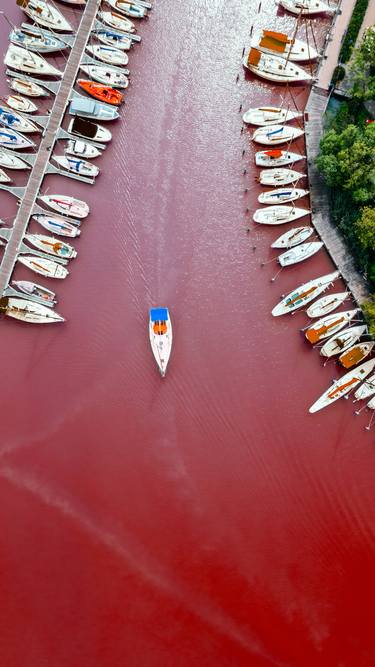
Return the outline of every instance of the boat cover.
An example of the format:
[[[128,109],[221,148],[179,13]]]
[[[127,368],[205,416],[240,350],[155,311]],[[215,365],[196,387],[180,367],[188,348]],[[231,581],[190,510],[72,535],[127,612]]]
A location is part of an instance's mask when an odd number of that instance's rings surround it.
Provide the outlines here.
[[[150,311],[150,318],[152,322],[161,321],[166,321],[169,319],[168,314],[168,309],[166,308],[151,308]]]
[[[282,151],[280,150],[271,150],[269,151],[265,151],[265,155],[268,155],[266,156],[277,158],[282,156]]]
[[[248,57],[248,65],[252,65],[257,66],[260,60],[261,56],[261,52],[257,49],[251,48]]]
[[[97,131],[97,125],[85,119],[79,117],[75,117],[73,122],[72,129],[73,133],[76,132],[83,135],[88,138],[95,138]]]
[[[284,52],[289,41],[288,36],[282,33],[271,31],[263,30],[263,36],[259,44],[260,46],[280,53]]]

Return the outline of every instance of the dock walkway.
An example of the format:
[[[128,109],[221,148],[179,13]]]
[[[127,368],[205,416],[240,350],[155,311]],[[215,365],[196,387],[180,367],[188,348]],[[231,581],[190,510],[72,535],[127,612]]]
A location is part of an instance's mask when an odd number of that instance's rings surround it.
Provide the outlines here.
[[[78,71],[96,16],[100,2],[100,0],[88,0],[65,68],[64,75],[57,93],[45,132],[39,147],[33,167],[14,222],[11,237],[6,247],[0,267],[0,294],[3,294],[8,285],[17,260],[18,252],[36,202],[56,140],[58,130],[61,125],[69,99]]]

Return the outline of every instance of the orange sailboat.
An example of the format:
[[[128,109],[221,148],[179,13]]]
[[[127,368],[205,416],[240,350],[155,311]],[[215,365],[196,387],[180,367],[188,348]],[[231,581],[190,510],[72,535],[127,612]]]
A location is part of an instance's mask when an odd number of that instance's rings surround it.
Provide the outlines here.
[[[78,79],[77,82],[80,87],[87,93],[93,97],[99,100],[108,104],[114,105],[118,105],[122,103],[123,99],[123,95],[117,90],[107,85],[101,84],[94,81],[82,79]]]

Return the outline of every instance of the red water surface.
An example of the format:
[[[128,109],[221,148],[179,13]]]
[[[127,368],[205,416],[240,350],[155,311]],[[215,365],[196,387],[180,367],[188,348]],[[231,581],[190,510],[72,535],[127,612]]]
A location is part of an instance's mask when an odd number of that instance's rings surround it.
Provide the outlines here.
[[[65,325],[37,328],[6,320],[1,324],[0,569],[0,654],[3,667],[368,667],[375,663],[372,615],[374,588],[374,436],[363,430],[369,416],[354,418],[352,401],[342,401],[312,417],[307,409],[339,372],[333,364],[323,368],[317,352],[310,349],[299,332],[307,317],[272,318],[270,311],[281,295],[306,280],[334,270],[324,251],[303,265],[286,270],[271,284],[276,265],[259,266],[272,256],[268,245],[282,230],[262,229],[250,221],[259,194],[248,129],[242,135],[239,105],[278,102],[284,90],[244,74],[240,60],[252,24],[292,31],[294,19],[264,0],[258,16],[258,0],[183,0],[156,0],[152,16],[138,27],[144,41],[130,53],[132,84],[112,144],[97,162],[102,170],[95,188],[58,177],[47,177],[43,189],[85,198],[92,210],[75,245],[80,252],[66,281],[45,282],[59,292],[58,310],[68,318]],[[167,304],[173,316],[175,343],[166,380],[159,379],[147,338],[147,308]],[[15,214],[15,198],[2,193],[2,219]],[[293,92],[300,109],[307,99],[308,88],[295,85]],[[329,20],[320,18],[313,22],[321,44]],[[13,22],[21,23],[22,11],[14,5],[5,8]],[[17,277],[32,278],[24,267],[17,267]],[[8,27],[3,21],[1,34],[5,48]],[[79,14],[63,8],[78,24]]]

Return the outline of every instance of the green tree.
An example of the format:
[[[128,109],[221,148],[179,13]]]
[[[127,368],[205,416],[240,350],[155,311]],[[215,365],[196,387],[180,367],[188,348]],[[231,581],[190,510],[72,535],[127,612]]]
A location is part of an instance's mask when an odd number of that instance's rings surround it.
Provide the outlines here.
[[[375,251],[375,209],[372,207],[364,207],[361,212],[361,216],[356,220],[355,225],[358,237],[362,245],[366,250]]]
[[[362,309],[366,319],[368,325],[369,331],[371,335],[375,336],[375,297],[373,296],[369,300],[362,305]]]
[[[362,101],[371,100],[375,98],[375,32],[374,28],[369,28],[366,32],[363,40],[361,44],[354,52],[349,71],[352,82],[352,87],[350,94],[354,99]]]

